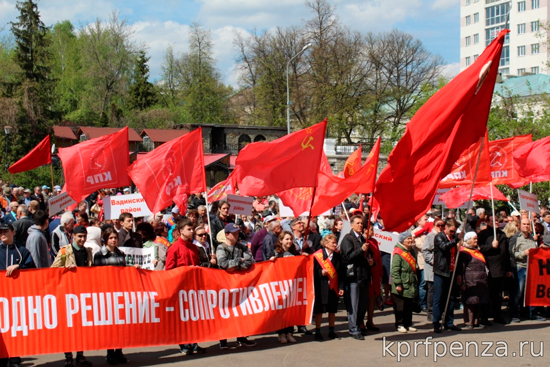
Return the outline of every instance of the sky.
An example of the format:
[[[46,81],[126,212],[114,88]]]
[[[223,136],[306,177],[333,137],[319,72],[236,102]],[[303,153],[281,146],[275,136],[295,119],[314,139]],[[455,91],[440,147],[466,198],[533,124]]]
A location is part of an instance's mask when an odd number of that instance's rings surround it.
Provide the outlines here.
[[[268,30],[279,26],[283,27],[302,24],[313,15],[305,5],[305,0],[143,0],[38,0],[38,7],[42,20],[47,27],[64,20],[70,20],[77,29],[98,19],[107,20],[115,10],[133,26],[135,41],[145,44],[150,58],[151,80],[158,80],[162,74],[161,67],[164,53],[170,44],[176,53],[187,51],[189,27],[195,21],[211,32],[217,66],[227,84],[237,86],[237,75],[235,71],[235,51],[232,40],[237,32],[245,36],[253,29]],[[328,0],[329,4],[337,6],[335,12],[342,24],[363,33],[390,31],[395,28],[409,33],[421,41],[430,52],[441,55],[446,63],[445,74],[451,77],[459,73],[460,0]],[[10,28],[8,23],[16,20],[18,12],[15,6],[17,0],[0,0],[0,29],[5,34]]]

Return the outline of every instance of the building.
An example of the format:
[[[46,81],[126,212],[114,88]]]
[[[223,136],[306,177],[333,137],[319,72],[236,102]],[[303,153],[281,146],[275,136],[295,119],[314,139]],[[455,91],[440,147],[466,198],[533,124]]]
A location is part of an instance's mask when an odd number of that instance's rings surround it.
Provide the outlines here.
[[[547,23],[550,18],[550,0],[524,0],[520,1],[500,0],[460,0],[461,4],[460,17],[460,65],[462,71],[473,63],[482,52],[506,25],[508,19],[510,32],[506,38],[502,52],[499,68],[499,72],[504,76],[511,75],[520,76],[529,73],[537,74],[542,73],[548,74],[548,56],[546,44],[547,35],[542,35],[540,25]]]

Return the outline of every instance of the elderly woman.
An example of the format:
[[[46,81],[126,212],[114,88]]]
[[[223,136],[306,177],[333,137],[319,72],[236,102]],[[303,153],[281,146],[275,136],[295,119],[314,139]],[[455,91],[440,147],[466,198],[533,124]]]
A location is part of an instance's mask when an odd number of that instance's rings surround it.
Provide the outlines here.
[[[73,231],[75,224],[75,219],[71,212],[65,212],[60,219],[60,224],[57,228],[53,230],[51,237],[51,251],[52,259],[55,259],[59,250],[63,247],[72,244]]]
[[[481,317],[481,306],[489,303],[488,278],[488,271],[485,259],[478,248],[478,240],[476,232],[467,232],[464,237],[464,245],[460,250],[457,269],[457,284],[461,287],[462,293],[462,302],[464,306],[464,317],[465,329],[483,328],[485,326],[478,324]]]
[[[392,256],[391,275],[393,280],[392,287],[392,293],[394,296],[395,325],[398,332],[404,333],[418,331],[412,325],[413,301],[417,294],[418,285],[417,272],[418,267],[416,253],[414,249],[414,241],[410,232],[403,232],[399,235],[398,242],[394,249]]]

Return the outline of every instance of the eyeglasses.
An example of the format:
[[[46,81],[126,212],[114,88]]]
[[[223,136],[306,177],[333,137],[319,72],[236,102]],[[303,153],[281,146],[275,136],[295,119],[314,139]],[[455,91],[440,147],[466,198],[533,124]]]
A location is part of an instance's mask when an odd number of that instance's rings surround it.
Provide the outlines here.
[[[196,234],[197,237],[204,237],[208,235],[206,233],[202,233],[200,234]]]
[[[445,227],[445,224],[439,224],[437,225],[435,226],[441,228]]]

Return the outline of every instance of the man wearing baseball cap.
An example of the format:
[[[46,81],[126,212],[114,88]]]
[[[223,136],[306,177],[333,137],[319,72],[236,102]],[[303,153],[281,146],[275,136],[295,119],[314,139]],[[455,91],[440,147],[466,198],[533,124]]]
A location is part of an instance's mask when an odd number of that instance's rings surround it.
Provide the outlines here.
[[[235,272],[247,269],[254,264],[254,260],[248,251],[248,247],[238,243],[240,227],[234,223],[230,223],[225,226],[224,230],[226,239],[224,243],[220,243],[216,251],[216,255],[220,269],[223,269],[229,272]],[[257,344],[244,337],[238,337],[237,342],[238,346],[252,347]],[[220,340],[220,349],[230,349],[226,340]]]
[[[263,261],[263,257],[262,246],[264,238],[268,235],[268,224],[273,221],[277,219],[274,215],[269,215],[264,218],[263,222],[264,224],[264,228],[254,234],[251,243],[251,251],[252,255],[256,262],[260,262]]]

